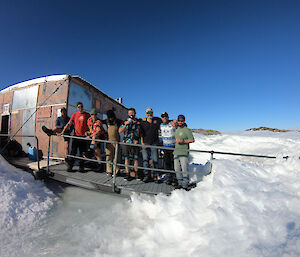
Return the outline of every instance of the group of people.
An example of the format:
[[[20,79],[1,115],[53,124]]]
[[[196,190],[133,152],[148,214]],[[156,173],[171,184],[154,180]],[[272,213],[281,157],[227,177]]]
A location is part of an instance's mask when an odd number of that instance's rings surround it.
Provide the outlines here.
[[[165,182],[172,185],[176,188],[190,189],[188,167],[189,144],[194,142],[194,138],[191,130],[187,128],[184,115],[179,115],[177,119],[170,120],[167,112],[161,113],[161,118],[153,116],[153,112],[152,108],[146,108],[146,116],[143,120],[136,117],[136,110],[133,108],[128,109],[128,117],[123,121],[117,119],[113,110],[107,110],[107,119],[101,120],[97,117],[95,109],[92,109],[90,113],[85,112],[82,103],[78,101],[77,106],[78,111],[69,118],[65,108],[61,108],[61,116],[56,119],[55,129],[49,129],[44,126],[42,128],[45,133],[49,136],[54,135],[69,135],[73,132],[72,144],[69,157],[66,160],[67,167],[68,172],[74,172],[73,168],[75,159],[74,158],[79,150],[80,157],[84,156],[88,148],[92,150],[97,160],[101,161],[101,150],[100,143],[95,139],[101,139],[116,142],[120,142],[122,134],[122,154],[124,159],[125,173],[124,179],[129,181],[134,179],[141,180],[146,183],[153,181],[157,183]],[[115,150],[116,144],[110,143],[106,143],[105,156],[106,154],[106,172],[109,177],[113,172],[113,162],[115,158],[119,164],[121,160],[120,150],[116,152],[119,154],[115,157]],[[163,165],[165,170],[175,171],[175,174],[171,172],[167,173],[163,173],[155,171],[159,166],[159,153],[163,155]],[[142,174],[138,171],[139,156],[141,152],[144,170]],[[67,157],[69,153],[69,137],[64,137],[65,145],[65,153]],[[79,171],[84,173],[84,157],[79,159]],[[84,138],[90,137],[90,141],[84,140]],[[107,127],[107,131],[103,127],[104,123]],[[91,146],[86,145],[89,141]],[[119,166],[117,166],[117,173],[119,170]],[[158,150],[159,147],[164,149]]]

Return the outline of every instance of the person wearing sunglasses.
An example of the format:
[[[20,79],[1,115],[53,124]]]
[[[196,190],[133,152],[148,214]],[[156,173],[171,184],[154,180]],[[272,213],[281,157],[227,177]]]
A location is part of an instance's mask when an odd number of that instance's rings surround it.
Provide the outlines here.
[[[149,162],[151,159],[153,168],[158,168],[158,152],[156,148],[147,148],[147,145],[152,145],[157,146],[159,143],[159,136],[160,124],[162,123],[161,119],[157,117],[153,117],[153,112],[152,108],[148,107],[146,110],[146,116],[147,116],[145,120],[141,121],[141,143],[143,146],[141,152],[142,152],[143,162],[143,167],[145,168],[149,168]],[[143,182],[147,183],[148,182],[152,181],[151,172],[148,171],[150,170],[145,169],[144,172],[144,177]],[[152,175],[155,183],[161,183],[158,173],[154,170]]]
[[[82,102],[77,102],[77,107],[78,111],[71,116],[70,120],[66,125],[60,134],[64,134],[66,130],[70,128],[71,125],[75,126],[74,127],[73,132],[73,136],[80,137],[85,137],[89,129],[88,127],[87,120],[89,119],[90,115],[90,114],[84,111]],[[86,151],[87,145],[87,141],[82,139],[74,138],[72,139],[72,144],[71,151],[70,155],[75,156],[77,153],[78,148],[79,150],[80,156],[82,157],[84,152]],[[68,165],[67,171],[72,173],[74,164],[75,161],[73,157],[69,157],[67,163],[67,167]],[[80,159],[79,164],[79,172],[84,172],[84,161]]]
[[[136,111],[134,108],[130,108],[129,110],[128,108],[128,116],[127,118],[120,127],[119,130],[119,134],[123,133],[123,143],[132,144],[132,146],[130,145],[123,145],[123,149],[122,150],[125,161],[125,165],[130,165],[130,161],[133,160],[135,178],[138,178],[138,163],[139,147],[133,145],[139,143],[140,133],[140,127],[136,118]],[[132,177],[130,173],[131,169],[127,166],[125,166],[126,174],[125,180],[130,181],[134,179],[134,177]]]
[[[190,143],[194,143],[195,141],[191,130],[187,128],[186,124],[185,123],[185,116],[183,115],[179,115],[177,119],[177,122],[178,126],[175,132],[175,138],[176,140],[175,149],[173,153],[174,157],[174,168],[175,170],[178,183],[177,189],[183,188],[187,190],[189,190],[189,182],[188,165],[188,161],[189,151],[188,153],[189,145]]]

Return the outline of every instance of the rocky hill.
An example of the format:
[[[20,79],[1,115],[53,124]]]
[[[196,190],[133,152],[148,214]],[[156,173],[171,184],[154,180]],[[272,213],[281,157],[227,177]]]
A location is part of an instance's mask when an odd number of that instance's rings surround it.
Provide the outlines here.
[[[217,135],[222,133],[220,132],[215,130],[199,129],[190,129],[195,133],[199,133],[205,135]]]
[[[257,128],[253,128],[245,130],[248,131],[265,131],[280,132],[288,132],[293,130],[289,130],[274,128],[263,127],[259,127]]]

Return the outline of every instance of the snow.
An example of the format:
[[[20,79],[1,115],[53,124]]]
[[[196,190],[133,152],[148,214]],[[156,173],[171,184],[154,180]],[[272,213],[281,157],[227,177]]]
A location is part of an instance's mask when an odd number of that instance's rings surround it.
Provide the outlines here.
[[[50,76],[42,77],[34,79],[33,79],[12,85],[7,88],[4,89],[0,91],[1,94],[4,93],[8,92],[15,89],[25,87],[31,85],[32,85],[40,83],[44,83],[47,81],[57,81],[66,79],[68,75],[52,75]]]
[[[58,198],[42,183],[33,180],[30,175],[10,166],[1,158],[0,184],[1,188],[0,203],[0,256],[223,256],[300,256],[300,250],[300,132],[281,133],[265,132],[238,132],[212,136],[195,135],[196,142],[190,147],[194,149],[236,152],[277,156],[277,159],[260,159],[235,156],[215,155],[212,174],[203,176],[207,171],[209,154],[191,154],[191,179],[199,182],[196,188],[190,191],[176,190],[169,196],[159,195],[155,197],[133,194],[129,201],[120,197],[97,193],[72,187],[64,188]],[[281,157],[286,155],[291,156],[286,160]]]

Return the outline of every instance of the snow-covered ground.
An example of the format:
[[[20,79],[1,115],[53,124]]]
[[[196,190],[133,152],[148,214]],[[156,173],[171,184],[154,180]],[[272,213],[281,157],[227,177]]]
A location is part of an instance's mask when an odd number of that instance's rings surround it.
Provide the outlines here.
[[[155,256],[300,256],[300,132],[283,133],[261,132],[241,132],[212,136],[195,135],[196,141],[191,147],[195,149],[278,156],[277,159],[261,159],[232,156],[216,155],[213,164],[213,172],[206,176],[200,176],[208,169],[206,164],[210,154],[191,154],[191,178],[195,181],[200,181],[197,187],[189,192],[182,190],[175,190],[170,197],[161,195],[154,197],[133,195],[130,201],[116,196],[101,194],[73,187],[54,187],[55,194],[41,182],[34,181],[30,175],[9,165],[1,158],[0,165],[0,256]],[[291,157],[287,160],[281,158],[286,155]],[[194,162],[202,165],[192,165]]]

